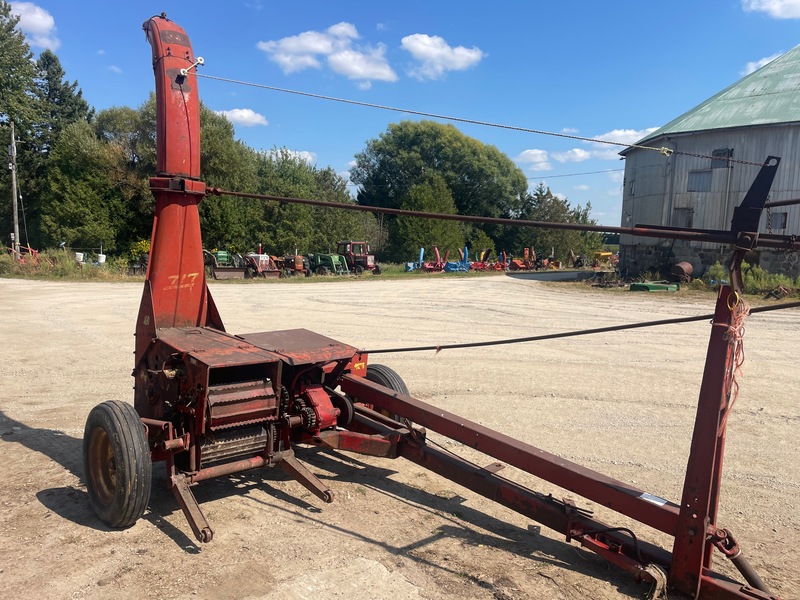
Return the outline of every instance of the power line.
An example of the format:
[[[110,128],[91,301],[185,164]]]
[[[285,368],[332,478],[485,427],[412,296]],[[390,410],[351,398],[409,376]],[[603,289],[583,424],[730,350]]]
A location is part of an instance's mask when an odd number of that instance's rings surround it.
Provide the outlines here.
[[[624,171],[624,169],[611,169],[607,170],[601,170],[589,172],[576,173],[562,174],[550,175],[539,177],[528,177],[527,180],[534,180],[554,178],[568,177],[586,175],[605,173]]]
[[[677,151],[667,147],[655,147],[616,141],[600,139],[509,125],[434,113],[371,103],[279,87],[216,76],[206,75],[196,72],[196,76],[208,79],[285,93],[347,104],[445,120],[535,134],[570,139],[579,141],[655,151],[667,157],[674,154],[715,160],[719,160],[719,157]],[[728,162],[761,167],[763,163],[742,160],[729,157],[724,159]]]

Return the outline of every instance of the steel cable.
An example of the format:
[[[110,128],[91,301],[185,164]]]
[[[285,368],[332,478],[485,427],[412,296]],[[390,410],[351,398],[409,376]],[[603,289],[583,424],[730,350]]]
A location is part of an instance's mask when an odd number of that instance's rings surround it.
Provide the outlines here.
[[[685,323],[707,320],[713,322],[713,314],[706,314],[696,316],[667,319],[590,329],[533,336],[488,341],[408,347],[383,349],[361,350],[360,353],[371,354],[378,354],[425,351],[433,350],[437,353],[442,350],[482,347],[513,344],[557,339],[643,328],[665,325]],[[800,307],[800,301],[776,305],[749,309],[751,314]]]

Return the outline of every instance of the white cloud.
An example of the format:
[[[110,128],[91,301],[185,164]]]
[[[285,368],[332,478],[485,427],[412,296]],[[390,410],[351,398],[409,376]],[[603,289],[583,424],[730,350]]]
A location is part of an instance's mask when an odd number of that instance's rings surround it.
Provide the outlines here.
[[[106,54],[106,51],[103,49],[99,49],[97,52],[98,55],[102,56]]]
[[[658,129],[654,127],[639,130],[629,129],[617,129],[598,135],[593,136],[594,139],[611,141],[623,144],[631,144],[635,143]],[[607,160],[617,160],[620,158],[619,153],[625,146],[606,144],[595,142],[589,143],[593,149],[591,155],[595,158]]]
[[[584,184],[581,184],[573,186],[573,189],[580,191],[586,191],[590,189],[589,185]]]
[[[336,38],[345,38],[358,39],[359,36],[354,25],[346,22],[341,22],[328,28],[327,33]]]
[[[355,26],[346,22],[339,22],[323,32],[309,31],[277,40],[257,42],[257,48],[265,52],[270,60],[276,63],[286,75],[311,68],[320,69],[325,63],[333,72],[359,82],[360,89],[369,89],[371,81],[375,80],[392,82],[398,79],[385,57],[386,47],[382,44],[375,46],[356,46],[353,41],[360,38]]]
[[[485,55],[478,47],[468,48],[462,46],[452,47],[441,37],[424,34],[413,34],[402,38],[401,43],[402,48],[410,53],[414,59],[420,63],[408,70],[410,75],[421,80],[442,78],[447,71],[456,71],[465,70],[477,64]]]
[[[332,71],[345,76],[352,80],[369,82],[375,80],[392,82],[397,80],[397,75],[390,67],[384,56],[386,48],[382,43],[364,52],[349,48],[332,54],[328,58],[328,63]]]
[[[244,108],[245,109],[238,108],[230,110],[215,111],[216,113],[225,117],[233,124],[248,127],[260,125],[268,125],[267,119],[262,115],[250,109]]]
[[[800,0],[742,0],[742,7],[747,12],[762,12],[775,19],[789,19],[800,18]]]
[[[740,75],[744,76],[749,74],[755,71],[783,55],[783,51],[775,54],[762,58],[756,61],[752,61],[747,63],[744,68],[740,71]]]
[[[114,65],[110,65],[108,68],[108,70],[113,72],[117,74],[122,74],[123,72],[124,71],[120,68]]]
[[[559,162],[565,163],[566,162],[582,162],[591,158],[593,153],[579,148],[574,148],[565,152],[556,152],[552,153],[552,157]]]
[[[567,199],[567,196],[564,194],[559,192],[555,192],[554,191],[553,196],[563,201]]]
[[[562,128],[561,133],[570,134],[574,134],[578,133],[579,129],[568,127],[564,127],[566,128]]]
[[[540,149],[528,149],[519,154],[514,160],[518,163],[528,165],[528,169],[535,172],[542,171],[551,170],[552,166],[549,161],[548,152]]]
[[[11,2],[11,13],[20,17],[18,28],[24,33],[29,44],[33,47],[40,47],[54,51],[62,44],[57,36],[54,18],[48,11],[30,2]]]
[[[317,159],[316,153],[309,151],[300,151],[290,150],[289,153],[311,165],[315,164]]]

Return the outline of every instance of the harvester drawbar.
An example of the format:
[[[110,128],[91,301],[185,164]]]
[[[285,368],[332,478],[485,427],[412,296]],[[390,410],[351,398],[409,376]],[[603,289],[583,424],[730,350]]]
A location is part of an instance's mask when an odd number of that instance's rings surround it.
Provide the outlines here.
[[[666,575],[668,587],[701,598],[775,599],[747,562],[732,534],[717,521],[727,414],[732,401],[732,379],[740,337],[730,334],[742,317],[740,266],[743,255],[758,244],[758,221],[780,159],[768,158],[733,218],[731,234],[736,241],[731,266],[731,285],[719,290],[682,497],[676,504],[414,399],[401,378],[388,367],[372,364],[354,347],[303,329],[234,335],[227,332],[206,284],[198,207],[208,190],[200,177],[200,129],[196,66],[203,61],[194,55],[187,33],[163,14],[143,23],[152,50],[157,102],[157,174],[149,180],[156,202],[149,263],[136,325],[134,405],[112,400],[94,407],[87,420],[84,437],[84,462],[90,503],[103,522],[114,527],[130,527],[144,514],[150,498],[153,462],[165,463],[169,484],[198,541],[210,542],[214,534],[190,488],[211,478],[269,466],[280,467],[324,501],[332,502],[334,493],[295,457],[294,446],[306,444],[390,458],[403,457],[559,532],[647,583]],[[638,539],[629,529],[600,522],[568,498],[559,499],[530,490],[497,475],[499,463],[480,468],[426,443],[425,427],[674,537],[670,551]],[[747,583],[739,583],[712,571],[712,558],[717,550],[733,561]]]

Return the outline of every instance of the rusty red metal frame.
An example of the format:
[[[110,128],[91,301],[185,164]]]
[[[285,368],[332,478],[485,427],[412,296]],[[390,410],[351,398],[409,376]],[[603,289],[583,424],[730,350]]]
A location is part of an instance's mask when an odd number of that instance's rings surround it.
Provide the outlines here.
[[[562,533],[640,580],[654,582],[659,569],[667,575],[669,587],[699,598],[775,600],[745,559],[733,535],[717,523],[727,418],[731,403],[736,338],[730,334],[738,309],[743,254],[755,246],[797,247],[796,239],[757,235],[758,219],[780,159],[769,158],[735,215],[731,231],[690,231],[638,226],[634,234],[665,238],[714,240],[736,244],[731,267],[731,286],[723,287],[718,294],[682,496],[678,504],[604,475],[363,378],[367,357],[348,345],[302,330],[233,336],[226,332],[205,282],[198,205],[208,191],[199,176],[199,102],[194,67],[198,64],[185,31],[162,14],[145,22],[156,78],[158,147],[157,176],[150,179],[156,205],[149,265],[136,328],[135,406],[147,428],[152,461],[166,461],[171,486],[198,540],[210,541],[213,533],[189,488],[204,479],[277,464],[327,502],[333,494],[295,458],[286,432],[294,431],[292,441],[390,458],[403,457]],[[559,499],[530,490],[498,475],[504,464],[495,462],[481,468],[426,442],[425,427],[674,537],[671,552],[637,538],[632,530],[600,522],[568,498]],[[235,420],[272,422],[268,448],[221,464],[204,467],[196,438],[209,428],[226,428]],[[218,412],[198,403],[206,400],[202,376],[201,362],[209,369],[228,367],[258,374],[261,385],[231,385],[218,393],[232,399]],[[302,426],[301,414],[278,414],[279,390],[272,390],[267,382],[281,381],[283,368],[289,370],[291,393],[304,394],[324,427]],[[168,392],[180,402],[181,423],[193,422],[192,429],[178,431],[161,413],[156,399]],[[714,548],[732,560],[748,582],[739,584],[711,570]],[[352,423],[346,428],[328,426],[342,412],[329,401],[356,401]],[[303,378],[310,369],[321,369],[324,379],[338,384],[344,397],[331,385],[308,387]],[[532,223],[537,227],[576,228],[569,224]],[[339,204],[297,199],[301,202],[347,208]],[[180,470],[175,465],[178,454],[189,463]],[[398,415],[403,424],[376,411]],[[485,222],[492,219],[465,217]]]

